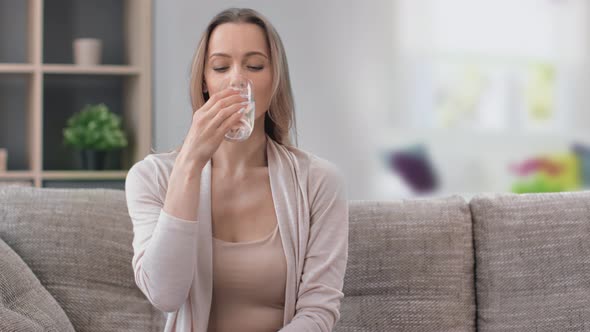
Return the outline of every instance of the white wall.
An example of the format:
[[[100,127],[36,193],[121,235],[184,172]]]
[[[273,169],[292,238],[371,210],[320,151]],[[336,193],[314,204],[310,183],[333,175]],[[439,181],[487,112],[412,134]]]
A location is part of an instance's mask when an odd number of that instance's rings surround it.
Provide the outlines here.
[[[590,143],[589,133],[590,113],[586,109],[590,96],[586,91],[590,83],[588,68],[572,75],[572,84],[566,86],[568,119],[566,127],[554,134],[529,134],[515,130],[497,133],[474,130],[444,132],[428,129],[427,123],[432,109],[431,81],[418,79],[428,68],[420,63],[420,57],[400,57],[402,47],[428,47],[429,9],[426,2],[418,4],[414,0],[336,1],[235,1],[155,0],[154,87],[155,117],[155,149],[164,151],[178,144],[188,129],[191,114],[188,89],[190,62],[198,40],[207,23],[216,14],[227,7],[248,7],[258,10],[271,20],[281,36],[286,49],[295,99],[299,141],[299,147],[332,161],[341,168],[348,177],[350,199],[376,199],[383,200],[411,196],[404,184],[385,167],[381,152],[420,142],[426,144],[441,182],[437,195],[460,194],[509,190],[512,179],[507,165],[536,154],[566,151],[573,140]],[[407,5],[418,6],[417,14],[409,15],[403,9]],[[404,40],[402,26],[410,30]],[[587,59],[588,47],[585,54],[578,54],[578,58]]]
[[[251,7],[269,18],[279,32],[286,49],[295,99],[299,141],[299,147],[332,161],[344,171],[348,178],[350,199],[376,199],[384,197],[375,190],[380,166],[375,149],[378,145],[371,129],[376,127],[384,111],[392,107],[391,89],[392,85],[392,1],[384,0],[371,1],[369,6],[360,1],[238,1],[155,0],[154,78],[155,132],[154,149],[164,151],[177,145],[188,130],[191,112],[188,92],[190,61],[201,34],[209,20],[220,11],[228,7]]]

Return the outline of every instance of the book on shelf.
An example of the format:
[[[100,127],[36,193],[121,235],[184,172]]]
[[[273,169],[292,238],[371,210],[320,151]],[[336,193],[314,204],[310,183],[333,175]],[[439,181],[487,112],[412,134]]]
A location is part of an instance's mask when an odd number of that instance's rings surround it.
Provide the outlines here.
[[[0,172],[3,172],[7,170],[7,149],[5,148],[0,148]]]
[[[27,187],[32,187],[33,185],[34,184],[30,181],[10,181],[2,180],[4,181],[0,181],[0,187],[16,186]]]

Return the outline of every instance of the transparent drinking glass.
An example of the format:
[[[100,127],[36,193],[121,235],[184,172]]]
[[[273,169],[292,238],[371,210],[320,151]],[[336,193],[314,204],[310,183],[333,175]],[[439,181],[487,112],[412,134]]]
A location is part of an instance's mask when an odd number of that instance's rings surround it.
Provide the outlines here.
[[[240,91],[240,95],[249,99],[244,104],[244,108],[239,111],[243,111],[242,117],[240,119],[239,123],[232,127],[225,135],[225,139],[228,141],[243,141],[249,138],[253,130],[255,121],[255,105],[253,84],[251,80],[242,75],[238,75],[233,77],[224,79],[220,84],[219,91],[220,91],[228,87]]]

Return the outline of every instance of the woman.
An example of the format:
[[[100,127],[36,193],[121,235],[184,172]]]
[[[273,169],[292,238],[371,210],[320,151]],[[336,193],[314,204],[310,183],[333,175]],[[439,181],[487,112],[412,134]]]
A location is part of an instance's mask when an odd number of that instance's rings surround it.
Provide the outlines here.
[[[165,331],[331,331],[340,316],[339,311],[348,250],[348,209],[345,182],[341,172],[330,162],[290,145],[288,134],[295,116],[285,52],[279,36],[268,20],[254,10],[233,8],[219,13],[209,24],[200,41],[193,61],[190,86],[193,110],[192,123],[182,145],[174,151],[150,154],[130,168],[126,181],[126,197],[134,231],[132,264],[137,285],[156,308],[168,313]],[[256,101],[255,126],[249,138],[239,142],[225,141],[224,134],[239,121],[243,98],[233,90],[217,88],[221,81],[244,75],[253,82]]]

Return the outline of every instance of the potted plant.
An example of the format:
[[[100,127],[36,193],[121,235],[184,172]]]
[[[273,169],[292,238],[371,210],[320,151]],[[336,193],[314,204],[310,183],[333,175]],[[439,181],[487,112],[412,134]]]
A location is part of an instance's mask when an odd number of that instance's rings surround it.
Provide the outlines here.
[[[67,120],[67,125],[63,130],[63,141],[64,145],[72,147],[80,151],[83,169],[94,170],[103,170],[106,153],[112,150],[118,149],[126,147],[128,143],[125,134],[121,128],[121,117],[111,112],[105,104],[100,104],[90,104],[85,106],[81,111],[74,114]]]

